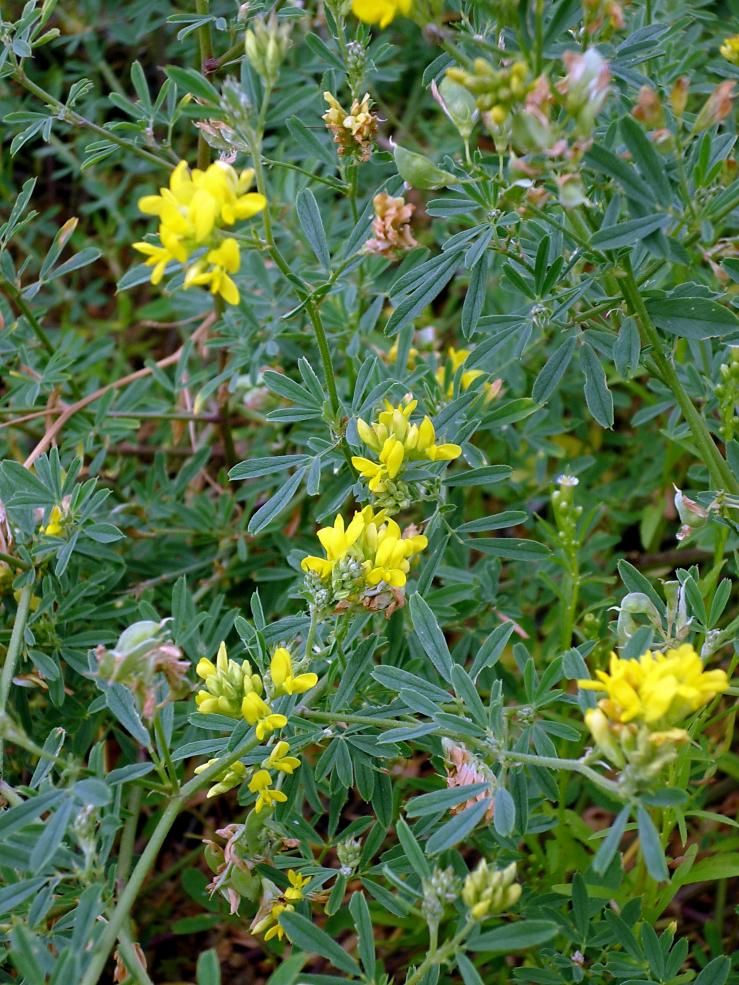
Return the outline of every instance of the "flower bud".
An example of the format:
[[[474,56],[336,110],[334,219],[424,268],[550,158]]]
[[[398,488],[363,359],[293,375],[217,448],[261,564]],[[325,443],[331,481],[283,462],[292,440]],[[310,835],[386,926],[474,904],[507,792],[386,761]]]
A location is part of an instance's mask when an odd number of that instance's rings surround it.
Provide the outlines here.
[[[462,891],[462,899],[474,920],[482,920],[489,916],[506,911],[518,902],[522,892],[522,887],[514,881],[516,876],[516,862],[501,870],[490,868],[486,860],[481,860],[477,867],[466,876]]]
[[[253,27],[245,32],[245,50],[248,61],[257,73],[267,85],[274,85],[277,79],[281,65],[284,60],[289,45],[290,27],[286,22],[279,23],[274,15],[267,20],[261,19],[254,21]]]

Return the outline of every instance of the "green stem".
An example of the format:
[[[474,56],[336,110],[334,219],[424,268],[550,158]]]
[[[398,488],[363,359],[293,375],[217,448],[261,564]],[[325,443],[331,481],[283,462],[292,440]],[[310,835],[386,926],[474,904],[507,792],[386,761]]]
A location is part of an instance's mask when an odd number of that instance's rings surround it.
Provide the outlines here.
[[[712,485],[717,489],[723,488],[731,492],[737,492],[739,488],[726,462],[720,453],[703,419],[684,388],[675,368],[665,354],[660,336],[648,312],[636,284],[630,262],[627,257],[624,262],[624,276],[620,278],[620,284],[623,295],[635,315],[645,340],[652,348],[652,354],[663,381],[670,389],[690,429],[702,460],[708,471]]]
[[[310,623],[308,632],[306,638],[304,652],[304,659],[311,660],[313,647],[318,623],[318,608],[314,605],[310,605]]]
[[[200,61],[200,71],[205,73],[210,65],[214,63],[210,20],[197,29]],[[198,137],[198,146],[197,155],[198,167],[203,170],[207,168],[211,159],[211,150],[201,131]],[[195,6],[198,16],[205,17],[209,16],[209,0],[195,0]]]
[[[138,985],[154,985],[146,970],[142,964],[131,937],[127,930],[122,930],[118,939],[118,949],[131,979]]]
[[[10,689],[23,642],[24,632],[29,612],[34,585],[32,583],[21,589],[10,640],[0,679],[0,718],[5,714]],[[3,736],[0,734],[0,776],[3,772],[3,757],[4,745]]]
[[[542,70],[543,62],[543,18],[544,4],[543,0],[536,0],[535,11],[534,69],[534,75],[539,76]]]
[[[176,819],[194,794],[211,783],[216,776],[259,744],[259,740],[252,735],[230,753],[220,758],[206,770],[192,778],[166,806],[141,855],[100,939],[97,943],[80,985],[97,985],[109,956],[165,840]]]
[[[132,864],[136,833],[143,796],[143,788],[135,784],[130,793],[128,808],[128,814],[121,837],[116,875],[122,886],[128,878]]]
[[[429,953],[421,964],[406,980],[405,985],[416,985],[423,980],[429,970],[435,965],[445,962],[454,958],[459,950],[461,944],[469,934],[475,925],[475,921],[469,919],[453,938],[438,947],[431,948]]]
[[[316,304],[310,300],[305,306],[312,324],[315,338],[320,354],[332,412],[338,418],[340,406],[331,357],[325,330]]]
[[[173,166],[171,162],[148,151],[139,145],[120,136],[113,131],[104,128],[94,123],[75,111],[67,107],[59,100],[27,78],[22,67],[18,66],[13,73],[15,80],[29,92],[58,114],[59,118],[71,125],[87,129],[109,142],[114,144],[148,161],[166,169],[171,170]]]
[[[154,730],[163,758],[166,770],[167,776],[174,790],[178,790],[179,786],[176,770],[172,761],[169,747],[158,711],[154,718]]]

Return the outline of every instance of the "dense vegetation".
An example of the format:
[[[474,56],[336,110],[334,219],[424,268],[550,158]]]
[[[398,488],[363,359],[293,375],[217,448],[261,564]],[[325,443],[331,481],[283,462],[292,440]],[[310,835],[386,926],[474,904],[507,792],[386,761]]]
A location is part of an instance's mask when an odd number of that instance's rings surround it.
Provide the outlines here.
[[[739,476],[739,241],[734,102],[739,73],[737,4],[664,0],[285,0],[101,3],[28,0],[0,11],[0,106],[5,125],[0,164],[0,655],[0,981],[60,985],[268,982],[273,985],[493,983],[661,985],[735,983],[739,865],[739,752],[735,741]]]

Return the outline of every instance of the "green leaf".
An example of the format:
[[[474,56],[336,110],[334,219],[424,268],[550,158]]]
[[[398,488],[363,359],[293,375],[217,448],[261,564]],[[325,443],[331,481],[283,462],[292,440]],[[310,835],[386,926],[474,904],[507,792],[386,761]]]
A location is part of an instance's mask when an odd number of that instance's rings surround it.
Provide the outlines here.
[[[739,331],[739,319],[731,309],[714,301],[698,297],[669,297],[658,299],[653,299],[646,302],[647,309],[656,326],[665,332],[685,338],[701,340],[729,335]]]
[[[448,486],[485,486],[500,482],[509,477],[512,471],[511,466],[501,465],[491,465],[477,468],[461,473],[447,473],[442,481]]]
[[[251,479],[268,475],[273,475],[307,463],[309,459],[307,455],[294,454],[288,455],[252,458],[236,464],[228,473],[230,479],[235,480]]]
[[[587,406],[594,419],[603,427],[611,428],[614,422],[613,399],[607,385],[605,373],[599,359],[592,348],[588,343],[584,343],[580,352],[581,367],[585,376],[585,385],[584,390]]]
[[[496,832],[503,837],[507,837],[513,832],[516,821],[516,810],[513,798],[506,788],[500,786],[495,790],[494,803],[494,812],[493,819]]]
[[[672,195],[663,160],[659,156],[640,125],[632,116],[624,116],[620,122],[620,130],[625,143],[631,154],[640,173],[658,201],[665,206],[670,204]]]
[[[483,253],[480,259],[473,268],[469,284],[463,304],[460,326],[463,335],[466,339],[470,338],[476,329],[478,320],[482,311],[486,293],[488,270],[488,253]]]
[[[632,808],[628,805],[622,808],[602,842],[593,860],[592,867],[594,872],[599,875],[603,875],[609,867],[619,847]]]
[[[489,783],[482,782],[455,788],[446,788],[438,790],[412,798],[405,806],[406,814],[410,817],[419,817],[446,813],[452,808],[474,797],[479,793],[489,790]]]
[[[454,688],[457,695],[474,721],[483,728],[487,727],[487,715],[482,701],[472,680],[463,667],[458,664],[453,664],[451,676]]]
[[[114,683],[105,692],[106,703],[111,712],[126,730],[145,748],[149,748],[151,743],[150,736],[142,721],[138,710],[135,704],[132,692],[119,683]]]
[[[476,680],[481,671],[487,667],[493,666],[499,660],[508,641],[514,630],[514,622],[508,621],[495,628],[483,643],[475,657],[470,673],[471,679]]]
[[[519,510],[511,510],[483,517],[462,524],[455,529],[458,534],[462,534],[487,531],[507,528],[518,525],[525,522],[529,516],[527,512]]]
[[[221,107],[221,96],[214,86],[206,80],[201,73],[192,68],[185,68],[171,65],[165,68],[166,75],[173,80],[180,91],[193,94],[208,105],[214,107]]]
[[[663,214],[654,214],[609,226],[603,227],[591,236],[590,245],[599,250],[610,250],[634,245],[654,232],[667,226],[670,221],[670,216]]]
[[[331,258],[324,228],[318,205],[314,195],[310,189],[305,188],[298,195],[296,201],[296,211],[302,229],[314,254],[326,271],[330,271]]]
[[[511,560],[536,561],[542,560],[550,556],[551,552],[547,546],[535,540],[502,537],[500,538],[477,538],[468,542],[470,547],[492,556],[505,558]]]
[[[333,169],[336,167],[336,157],[332,148],[318,139],[297,116],[291,116],[286,122],[287,128],[293,138],[305,149],[309,156],[315,158]]]
[[[559,932],[556,924],[550,921],[542,920],[524,920],[496,928],[468,941],[467,948],[473,951],[498,952],[505,953],[512,950],[521,950],[535,947],[552,939]]]
[[[348,974],[359,977],[361,973],[358,963],[335,941],[326,933],[305,917],[297,913],[284,911],[279,918],[280,922],[292,944],[308,953],[316,954],[331,962],[335,967]]]
[[[426,850],[429,855],[437,854],[452,847],[467,837],[482,819],[490,806],[490,799],[483,799],[467,808],[453,817],[434,832],[426,844]]]
[[[650,815],[645,808],[640,805],[637,812],[637,818],[641,852],[650,875],[657,881],[667,881],[669,877],[663,851],[658,833]]]
[[[353,892],[349,904],[349,908],[357,932],[359,957],[367,979],[371,981],[374,980],[376,965],[375,949],[372,920],[367,902],[363,893],[359,892]]]
[[[276,493],[253,514],[249,521],[247,529],[250,534],[255,535],[263,530],[289,506],[302,481],[307,468],[300,468],[278,489]]]
[[[65,796],[64,791],[53,789],[33,797],[14,807],[7,809],[0,814],[0,837],[5,840],[14,832],[22,829],[29,825],[43,813],[55,807]]]
[[[409,599],[409,609],[413,628],[424,650],[438,672],[447,682],[452,680],[452,660],[445,637],[433,612],[425,601],[418,593],[414,593]]]
[[[577,343],[577,335],[571,334],[553,352],[537,376],[532,389],[532,396],[535,401],[540,404],[544,403],[557,388],[573,357]]]
[[[34,846],[30,857],[29,866],[32,872],[41,872],[52,859],[62,842],[70,819],[75,806],[72,798],[67,798],[46,822],[44,828]]]
[[[720,956],[715,958],[706,965],[694,981],[692,985],[724,985],[728,978],[731,966],[731,959],[726,956]]]
[[[216,951],[213,948],[200,954],[197,961],[196,975],[197,977],[197,985],[221,985],[221,980],[220,965]]]
[[[43,886],[46,881],[46,877],[39,877],[28,880],[20,881],[0,889],[0,915],[13,911],[31,896],[35,894]]]
[[[477,970],[468,957],[461,951],[456,958],[456,962],[462,978],[464,985],[485,985]]]

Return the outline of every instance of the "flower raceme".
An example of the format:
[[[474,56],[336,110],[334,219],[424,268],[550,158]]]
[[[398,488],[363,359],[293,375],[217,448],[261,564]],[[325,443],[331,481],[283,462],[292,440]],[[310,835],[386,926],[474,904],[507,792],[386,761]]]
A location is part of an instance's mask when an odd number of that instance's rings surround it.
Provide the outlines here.
[[[359,100],[354,98],[348,114],[332,93],[325,90],[323,97],[329,108],[322,118],[333,138],[340,156],[353,156],[364,162],[369,160],[378,125],[378,117],[371,110],[371,100],[368,92]]]
[[[666,653],[646,651],[638,660],[622,659],[612,653],[608,672],[597,670],[597,680],[579,680],[578,684],[582,689],[606,692],[604,697],[598,705],[611,721],[625,724],[632,722],[644,724],[655,730],[671,728],[679,725],[692,713],[704,706],[729,686],[726,674],[722,669],[705,671],[700,658],[691,645],[685,643],[676,649],[669,649]]]
[[[223,237],[223,228],[252,217],[267,206],[263,195],[249,191],[254,172],[249,169],[238,174],[229,164],[218,161],[204,170],[196,169],[191,171],[185,161],[181,161],[171,174],[168,187],[160,189],[160,194],[143,196],[138,203],[141,212],[159,217],[159,245],[146,242],[133,243],[134,248],[147,256],[146,264],[153,267],[151,283],[159,284],[170,261],[188,264],[194,256],[194,262],[186,268],[184,287],[204,286],[230,304],[238,304],[239,290],[230,275],[238,271],[240,264],[239,245],[233,237]]]
[[[382,28],[387,27],[399,14],[408,15],[412,7],[412,0],[352,0],[352,11],[357,18],[369,24],[375,24]]]
[[[700,657],[688,643],[664,653],[647,651],[637,660],[621,659],[612,653],[609,672],[597,671],[597,680],[582,680],[577,683],[582,689],[606,692],[597,707],[589,709],[585,715],[585,722],[599,750],[615,766],[622,769],[629,763],[634,779],[640,782],[649,782],[676,757],[678,746],[689,741],[689,733],[680,726],[688,716],[705,705],[729,686],[724,670],[704,671]]]
[[[454,395],[454,384],[457,373],[464,365],[472,353],[469,349],[456,349],[451,346],[447,349],[447,362],[438,366],[435,373],[437,382],[447,398],[451,400]],[[476,380],[487,375],[483,370],[475,369],[462,370],[460,377],[460,388],[462,392],[466,391]],[[483,385],[486,400],[491,400],[499,393],[502,383],[501,379]]]
[[[356,513],[347,527],[341,515],[337,516],[333,525],[318,530],[318,537],[325,551],[326,557],[310,556],[303,559],[302,567],[306,574],[306,588],[316,605],[322,609],[335,608],[338,612],[354,604],[374,610],[384,610],[387,617],[404,602],[403,590],[412,561],[428,544],[427,538],[411,527],[404,531],[382,510],[376,512],[369,506]]]
[[[357,422],[357,430],[360,438],[377,456],[378,461],[360,456],[352,456],[352,464],[362,477],[368,480],[368,489],[375,494],[389,494],[386,509],[392,510],[393,501],[402,508],[403,503],[410,499],[405,490],[396,488],[396,482],[407,464],[422,462],[441,462],[454,460],[461,455],[461,446],[450,443],[437,444],[435,429],[431,419],[426,415],[420,423],[411,423],[410,417],[418,402],[412,399],[395,406],[386,401],[384,411],[380,413],[377,421],[370,425],[360,418]]]

